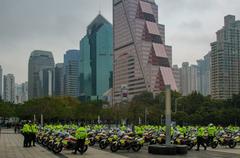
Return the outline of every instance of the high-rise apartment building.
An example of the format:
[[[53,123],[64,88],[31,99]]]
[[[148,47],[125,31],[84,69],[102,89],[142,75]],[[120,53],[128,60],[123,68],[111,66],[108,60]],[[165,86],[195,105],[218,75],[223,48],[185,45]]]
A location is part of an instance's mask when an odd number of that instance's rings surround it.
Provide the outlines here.
[[[113,34],[112,28],[112,24],[107,21],[100,13],[90,24],[87,28],[87,33],[84,37],[80,42],[80,76],[81,96],[92,99],[102,99],[103,94],[109,90],[112,86],[112,75],[113,67],[112,63],[113,59],[112,52],[113,54],[113,45],[112,38]]]
[[[217,40],[211,44],[211,94],[213,98],[218,99],[227,99],[231,98],[233,94],[239,94],[240,90],[240,20],[235,21],[235,16],[229,15],[224,17],[224,24],[223,28],[216,32]]]
[[[141,93],[145,91],[153,92],[155,94],[159,93],[165,89],[165,85],[170,85],[172,90],[176,90],[177,88],[172,71],[170,62],[168,58],[169,51],[171,51],[169,46],[166,50],[164,25],[158,24],[158,7],[154,0],[113,0],[113,21],[114,61],[113,103],[115,104],[124,100],[131,100],[133,96]]]
[[[46,96],[50,96],[54,95],[55,86],[54,81],[55,83],[55,77],[54,68],[55,64],[54,63],[54,59],[52,53],[47,51],[36,50],[31,53],[30,59],[29,57],[28,72],[28,95],[29,99],[38,98]]]
[[[58,63],[57,65],[56,63],[55,70],[55,95],[58,96],[64,96],[64,63]]]
[[[81,96],[80,95],[80,70],[79,72],[80,66],[80,51],[78,50],[68,50],[64,56],[64,92],[66,96],[77,97]]]
[[[2,88],[3,83],[2,78],[3,80],[3,71],[1,65],[0,66],[0,100],[3,99],[3,93],[2,89],[3,87]]]
[[[13,74],[6,74],[8,75],[4,75],[4,101],[9,102],[10,102],[14,103],[15,99],[15,78]]]

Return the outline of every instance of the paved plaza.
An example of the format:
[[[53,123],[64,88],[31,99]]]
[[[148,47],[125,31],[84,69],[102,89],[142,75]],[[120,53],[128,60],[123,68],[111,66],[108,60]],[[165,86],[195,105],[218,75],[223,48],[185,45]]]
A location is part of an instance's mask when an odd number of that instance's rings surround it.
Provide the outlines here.
[[[7,129],[9,130],[4,129],[0,135],[0,158],[75,158],[79,157],[88,158],[160,158],[215,158],[239,158],[240,156],[240,149],[239,147],[234,149],[225,148],[221,147],[217,149],[210,149],[206,151],[200,150],[202,151],[197,152],[193,150],[189,152],[188,153],[187,155],[177,156],[166,156],[154,155],[148,154],[147,149],[147,147],[143,147],[140,152],[134,153],[136,152],[120,151],[116,153],[111,153],[109,149],[104,150],[104,151],[97,149],[97,147],[91,148],[89,148],[87,152],[83,155],[74,155],[69,151],[64,151],[60,154],[56,155],[49,151],[38,145],[35,147],[27,148],[23,148],[23,139],[22,135],[18,134],[14,134],[12,129]]]

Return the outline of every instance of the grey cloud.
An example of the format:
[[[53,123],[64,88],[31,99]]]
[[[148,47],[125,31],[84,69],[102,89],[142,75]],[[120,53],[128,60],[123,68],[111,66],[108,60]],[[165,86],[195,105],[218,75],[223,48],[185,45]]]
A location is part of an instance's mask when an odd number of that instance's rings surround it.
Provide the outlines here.
[[[185,21],[180,24],[179,27],[186,30],[189,29],[187,30],[192,29],[195,31],[197,30],[195,29],[201,29],[202,27],[202,23],[198,20],[194,19],[196,20],[189,21]]]

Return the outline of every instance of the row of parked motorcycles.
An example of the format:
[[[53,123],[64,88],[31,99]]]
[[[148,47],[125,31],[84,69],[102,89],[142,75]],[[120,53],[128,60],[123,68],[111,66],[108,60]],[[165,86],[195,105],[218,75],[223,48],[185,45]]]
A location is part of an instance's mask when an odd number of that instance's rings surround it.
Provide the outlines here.
[[[137,153],[144,145],[153,144],[164,144],[166,139],[165,138],[165,134],[160,132],[154,132],[150,130],[147,132],[145,132],[141,135],[137,135],[130,131],[124,131],[126,132],[121,131],[111,130],[101,130],[97,131],[93,130],[88,130],[88,137],[85,142],[84,149],[79,148],[78,151],[82,153],[86,152],[89,146],[96,146],[98,145],[100,149],[106,149],[108,146],[112,152],[116,152],[119,150],[132,150]],[[47,130],[41,130],[37,135],[37,143],[47,148],[55,153],[60,153],[63,149],[70,150],[74,150],[76,145],[76,140],[73,135],[74,135],[74,130],[68,130],[65,132],[60,132],[51,130],[45,131]],[[230,148],[235,148],[240,142],[240,131],[234,133],[232,132],[221,131],[217,133],[213,141],[210,141],[206,135],[205,139],[206,143],[209,147],[216,148],[219,146],[227,146]],[[172,137],[171,144],[183,145],[187,145],[189,150],[190,150],[197,145],[197,140],[195,132],[190,132],[185,135],[176,132]]]
[[[95,144],[99,144],[100,149],[106,149],[109,145],[112,152],[116,152],[119,150],[128,150],[132,149],[134,152],[138,152],[142,147],[144,144],[144,139],[140,137],[136,137],[136,135],[135,134],[131,132],[118,134],[117,133],[113,131],[108,131],[110,132],[90,132],[89,134],[89,138],[90,142],[89,144],[90,146],[94,146]]]
[[[119,135],[112,134],[110,133],[106,134],[103,132],[91,132],[89,136],[90,143],[89,144],[90,146],[94,146],[95,144],[99,144],[100,149],[106,149],[109,145],[112,152],[115,152],[120,149],[128,149],[132,147],[127,146],[135,143],[131,143],[135,141],[136,145],[137,146],[133,146],[133,151],[139,151],[144,144],[165,144],[166,137],[164,133],[158,133],[150,131],[149,132],[145,132],[142,136],[136,135],[135,136],[132,132],[128,133],[125,133],[119,136]],[[227,146],[230,148],[235,148],[239,143],[240,145],[240,131],[234,133],[230,132],[220,131],[222,132],[217,133],[213,140],[211,142],[209,139],[207,135],[204,137],[206,145],[214,149],[218,147],[219,146]],[[171,142],[172,144],[183,145],[187,145],[188,149],[189,150],[190,150],[197,145],[197,139],[196,134],[190,132],[190,133],[186,134],[185,136],[179,133],[175,134],[172,138]]]
[[[77,142],[76,138],[72,136],[70,132],[65,132],[47,131],[41,131],[37,134],[36,139],[37,143],[41,145],[51,151],[55,153],[55,154],[60,153],[63,149],[70,150],[74,150],[77,144]],[[85,141],[84,147],[83,149],[81,148],[78,149],[79,152],[82,153],[86,152],[88,148],[89,141],[87,138]]]

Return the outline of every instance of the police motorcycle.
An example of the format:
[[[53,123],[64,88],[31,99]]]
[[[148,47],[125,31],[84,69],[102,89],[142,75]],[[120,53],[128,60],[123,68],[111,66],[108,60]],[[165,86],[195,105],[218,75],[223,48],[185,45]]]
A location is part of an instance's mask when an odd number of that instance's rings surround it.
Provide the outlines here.
[[[237,143],[232,134],[225,131],[220,131],[217,135],[215,139],[214,137],[213,143],[212,141],[211,146],[213,149],[217,147],[218,145],[223,146],[229,146],[229,148],[235,148],[237,144]]]
[[[75,150],[75,148],[77,144],[77,139],[70,134],[70,133],[67,132],[62,135],[61,134],[61,139],[58,139],[54,144],[52,148],[52,150],[55,154],[60,153],[63,149],[70,150]],[[87,151],[89,143],[89,141],[87,138],[85,141],[84,147],[83,149],[79,148],[78,151],[81,153],[85,153]]]
[[[178,145],[187,145],[189,151],[190,150],[197,144],[196,138],[194,139],[195,138],[188,135],[184,137],[184,135],[180,133],[177,133],[175,137],[173,138],[172,143]]]
[[[36,141],[38,144],[42,144],[42,141],[45,134],[45,131],[44,130],[40,128],[38,133],[36,135]]]
[[[51,130],[47,130],[49,131],[46,131],[42,138],[42,141],[41,142],[44,147],[48,147],[47,146],[49,142],[49,140],[53,138],[53,132]]]
[[[162,131],[161,133],[155,136],[153,136],[152,140],[151,138],[150,144],[165,144],[166,140],[166,136]]]
[[[97,131],[93,131],[88,133],[88,137],[89,141],[90,141],[89,146],[93,146],[97,143],[100,143],[102,139],[106,139],[107,137],[106,133],[104,132],[106,131],[102,131],[96,132]]]
[[[132,149],[134,152],[138,152],[140,150],[144,143],[144,139],[142,138],[137,138],[133,137],[133,133],[129,133],[127,134],[123,134],[121,138],[116,141],[113,142],[110,146],[111,151],[113,152],[117,152],[119,150],[128,150]]]
[[[109,133],[107,137],[102,139],[99,143],[99,145],[100,149],[104,149],[108,147],[110,144],[118,139],[118,135],[113,131],[109,131]]]

